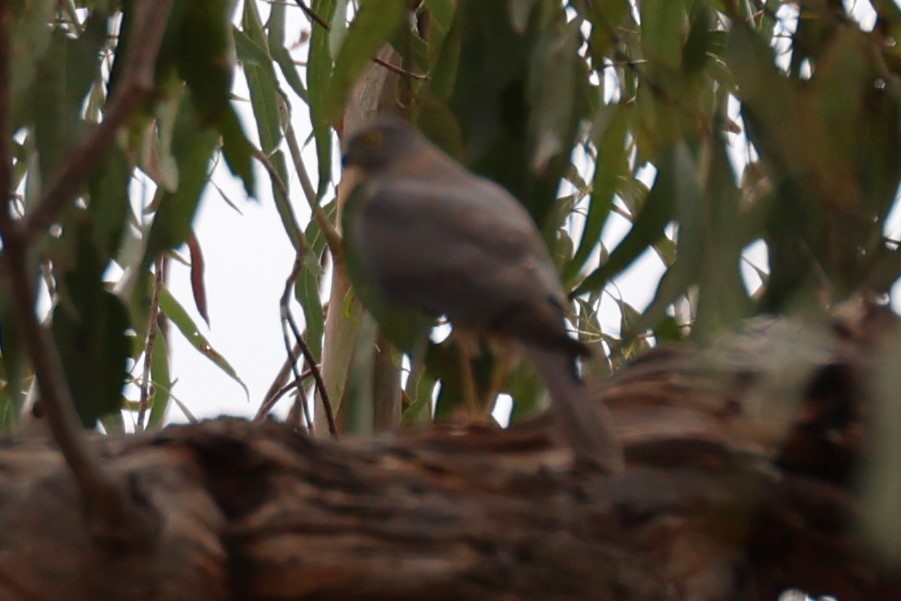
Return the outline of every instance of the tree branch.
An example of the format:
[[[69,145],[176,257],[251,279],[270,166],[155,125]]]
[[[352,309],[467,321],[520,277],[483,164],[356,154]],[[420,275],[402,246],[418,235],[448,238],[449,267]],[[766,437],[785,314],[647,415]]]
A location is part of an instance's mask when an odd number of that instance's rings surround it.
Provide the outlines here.
[[[11,189],[8,121],[9,117],[10,62],[9,39],[12,12],[7,1],[0,3],[0,121],[0,188],[4,195],[0,216],[0,234],[3,240],[3,258],[6,265],[16,313],[46,411],[48,424],[85,500],[94,535],[131,546],[149,541],[156,535],[157,516],[135,502],[135,492],[104,472],[94,451],[85,442],[58,353],[46,330],[41,327],[36,315],[36,281],[32,273],[29,242],[39,234],[43,234],[77,193],[81,184],[105,153],[119,127],[149,95],[153,85],[153,68],[172,0],[164,0],[154,3],[146,0],[136,8],[143,9],[143,25],[128,63],[123,91],[114,98],[104,121],[77,145],[32,213],[23,221],[15,219]]]

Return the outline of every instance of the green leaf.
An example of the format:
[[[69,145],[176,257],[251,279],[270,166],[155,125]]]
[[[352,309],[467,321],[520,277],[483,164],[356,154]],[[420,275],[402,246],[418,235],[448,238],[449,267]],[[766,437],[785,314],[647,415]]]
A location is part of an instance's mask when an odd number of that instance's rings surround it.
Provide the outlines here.
[[[285,27],[286,3],[277,2],[271,4],[269,20],[267,25],[269,53],[281,71],[284,78],[295,93],[303,100],[307,100],[306,90],[299,76],[297,68],[292,57],[285,44]]]
[[[280,141],[282,134],[279,107],[282,102],[279,96],[277,79],[267,45],[267,39],[263,29],[255,2],[245,2],[242,23],[243,31],[249,41],[265,52],[265,58],[258,57],[259,62],[255,64],[245,63],[244,70],[250,95],[251,104],[256,122],[262,151],[267,155],[273,154]],[[245,40],[241,40],[240,46],[246,50],[251,45]],[[236,41],[242,37],[236,36]]]
[[[201,334],[197,326],[179,302],[175,299],[167,288],[163,286],[160,291],[160,310],[167,316],[193,347],[243,388],[249,400],[249,390],[233,368],[223,356],[211,346],[207,339]]]
[[[178,45],[176,59],[179,73],[191,90],[191,96],[202,122],[206,124],[219,121],[231,109],[229,100],[234,68],[234,42],[231,32],[229,3],[218,0],[192,0],[188,5],[178,36]]]
[[[201,125],[187,89],[179,106],[172,145],[172,155],[179,168],[178,188],[173,192],[164,192],[151,228],[142,266],[147,268],[160,253],[176,248],[186,240],[192,228],[193,219],[203,190],[208,180],[207,170],[218,137],[213,129]]]
[[[533,367],[525,362],[521,362],[508,377],[506,390],[511,396],[514,402],[510,419],[511,424],[529,416],[534,415],[545,408],[546,404],[545,389]]]
[[[237,57],[244,67],[248,65],[257,66],[266,65],[270,60],[266,47],[241,30],[234,28],[233,35],[235,40]]]
[[[579,83],[584,82],[583,59],[577,54],[581,39],[578,24],[572,21],[561,28],[548,23],[540,29],[531,53],[528,78],[529,82],[528,97],[531,109],[530,132],[532,143],[530,165],[534,171],[542,171],[553,157],[561,153],[571,151],[571,120],[578,115],[576,104]]]
[[[683,29],[686,19],[684,1],[680,0],[644,0],[640,3],[641,27],[641,43],[648,56],[655,63],[676,67],[680,65],[682,54]]]
[[[627,344],[650,328],[657,326],[664,317],[667,309],[679,296],[685,293],[690,285],[696,282],[705,261],[702,252],[702,221],[700,217],[701,190],[697,175],[698,171],[697,163],[684,143],[679,143],[668,149],[663,156],[656,181],[648,197],[648,204],[657,201],[658,195],[665,195],[669,202],[677,205],[680,225],[678,250],[675,263],[664,273],[651,303],[640,315],[636,315],[623,324],[622,340]]]
[[[24,351],[24,344],[21,338],[15,310],[8,287],[1,287],[0,292],[0,377],[0,432],[7,432],[18,423],[26,395],[27,357]]]
[[[271,185],[276,208],[286,233],[296,252],[308,252],[305,247],[306,241],[301,231],[292,207],[290,199],[286,197],[280,187],[273,181]],[[286,183],[288,179],[287,168],[284,153],[280,150],[276,150],[270,158],[270,163],[276,172],[281,182]]]
[[[107,262],[116,255],[129,217],[128,194],[132,169],[124,154],[116,145],[112,145],[108,151],[105,159],[95,171],[89,181],[90,202],[87,209],[93,220],[93,242],[98,250],[102,261]]]
[[[331,125],[327,116],[332,109],[329,105],[328,89],[333,67],[332,58],[328,48],[329,38],[328,32],[318,25],[314,25],[312,29],[308,59],[307,74],[308,103],[317,155],[318,174],[317,195],[319,199],[324,197],[331,179],[332,157],[332,144]],[[336,10],[336,0],[315,0],[312,4],[311,10],[326,22],[331,22]]]
[[[329,43],[329,52],[333,60],[336,60],[342,46],[347,36],[348,23],[347,22],[347,0],[338,0],[330,23],[328,39]]]
[[[116,411],[100,417],[100,421],[106,434],[109,435],[120,435],[125,433],[125,428],[123,416],[121,411]]]
[[[629,110],[623,105],[616,108],[599,142],[591,195],[585,226],[579,246],[564,272],[563,281],[570,282],[579,272],[600,240],[603,228],[613,208],[616,194],[623,176],[628,173],[627,138],[627,129]]]
[[[28,97],[24,92],[31,87],[38,66],[38,62],[50,46],[52,30],[48,25],[52,20],[55,9],[58,4],[57,0],[34,0],[27,2],[17,2],[13,12],[12,25],[9,29],[11,37],[11,52],[15,60],[10,61],[12,76],[10,84],[9,96],[13,106],[13,126],[11,130],[16,130],[25,120],[25,113],[30,113],[34,108]]]
[[[615,45],[621,43],[619,31],[631,30],[629,20],[631,8],[629,0],[607,0],[603,2],[575,2],[570,5],[591,25],[590,42],[588,46],[593,68],[598,71],[604,68],[606,59],[610,57]]]
[[[100,76],[100,48],[106,41],[106,19],[95,14],[87,22],[84,32],[77,38],[73,39],[64,31],[57,29],[52,34],[50,47],[38,65],[37,76],[31,88],[30,101],[34,123],[35,141],[39,155],[41,178],[48,183],[61,164],[68,158],[71,150],[84,128],[81,114],[83,101],[95,80]]]
[[[152,402],[147,427],[148,431],[160,428],[163,424],[171,397],[172,382],[169,364],[169,354],[168,343],[156,324],[156,333],[151,360],[151,374],[153,389]]]
[[[93,243],[92,228],[84,215],[77,214],[69,222],[63,237],[69,238],[77,254],[73,269],[63,275],[59,289],[60,301],[54,309],[51,329],[78,415],[86,428],[94,428],[99,417],[118,410],[122,403],[122,389],[127,376],[126,361],[130,354],[129,340],[126,333],[130,326],[126,308],[117,296],[106,289],[101,279],[107,262],[101,258]]]
[[[255,181],[252,165],[253,148],[246,136],[233,106],[230,103],[219,124],[219,129],[222,136],[222,152],[229,170],[241,179],[246,194],[251,198],[256,198]]]
[[[446,34],[440,36],[441,42],[433,38],[429,43],[429,49],[431,56],[431,75],[428,86],[436,98],[446,101],[454,91],[461,52],[461,44],[463,35],[464,19],[456,13],[456,3],[449,0],[434,0],[427,3],[433,11],[434,19],[442,30],[446,27]],[[445,3],[450,6],[442,6],[434,7]]]
[[[410,402],[402,413],[401,423],[406,426],[432,422],[432,401],[437,380],[426,371],[424,358],[421,353],[413,352],[411,356],[411,370],[405,388],[405,393]],[[423,339],[423,349],[428,345],[428,339]]]
[[[306,339],[312,353],[317,360],[321,358],[325,321],[325,315],[320,295],[320,281],[323,271],[319,261],[326,247],[326,242],[316,219],[311,219],[305,231],[305,237],[308,243],[307,256],[295,285],[295,297],[302,308],[306,325]],[[336,206],[334,202],[328,205],[326,210],[329,217],[334,217]]]
[[[676,200],[675,182],[677,174],[673,172],[673,154],[669,153],[659,168],[657,178],[631,228],[624,238],[613,250],[605,263],[586,277],[572,295],[603,288],[608,281],[626,268],[653,244],[663,236],[665,226],[673,219]]]
[[[424,4],[428,8],[429,30],[428,49],[430,57],[429,65],[434,65],[439,57],[445,50],[445,42],[453,26],[456,12],[456,0],[425,0]]]
[[[329,79],[325,119],[330,122],[336,121],[343,113],[348,95],[353,85],[385,42],[394,34],[404,21],[408,4],[403,0],[383,0],[378,3],[362,3],[354,19],[348,28],[347,35],[335,59],[334,69]]]

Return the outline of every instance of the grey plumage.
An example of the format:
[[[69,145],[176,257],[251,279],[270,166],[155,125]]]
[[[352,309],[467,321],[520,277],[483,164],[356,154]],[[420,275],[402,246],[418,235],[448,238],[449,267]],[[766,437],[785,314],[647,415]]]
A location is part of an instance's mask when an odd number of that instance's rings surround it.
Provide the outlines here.
[[[566,332],[563,310],[565,296],[554,265],[541,236],[526,210],[506,190],[489,180],[472,175],[403,121],[381,119],[363,127],[348,140],[343,163],[362,169],[364,190],[351,224],[361,260],[377,289],[390,302],[435,316],[445,315],[457,326],[483,333],[509,337],[521,342],[554,399],[556,417],[578,458],[609,470],[617,470],[622,464],[621,452],[607,420],[602,418],[575,372],[575,358],[590,351]]]

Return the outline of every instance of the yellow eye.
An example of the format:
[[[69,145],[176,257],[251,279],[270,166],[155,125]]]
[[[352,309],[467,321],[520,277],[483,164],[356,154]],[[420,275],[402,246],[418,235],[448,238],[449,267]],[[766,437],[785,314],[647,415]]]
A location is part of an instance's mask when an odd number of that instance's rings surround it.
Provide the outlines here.
[[[373,150],[379,148],[383,144],[384,136],[382,132],[375,130],[365,133],[361,141],[363,146],[368,150]]]

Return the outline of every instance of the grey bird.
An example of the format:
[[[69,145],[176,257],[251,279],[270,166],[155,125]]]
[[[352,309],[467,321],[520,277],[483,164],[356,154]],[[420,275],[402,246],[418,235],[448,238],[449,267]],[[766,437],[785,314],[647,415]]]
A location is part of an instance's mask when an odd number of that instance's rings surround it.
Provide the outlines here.
[[[553,400],[555,418],[578,461],[614,473],[622,468],[622,452],[604,409],[594,404],[576,370],[576,358],[591,354],[587,346],[569,336],[564,319],[565,294],[554,264],[540,233],[525,208],[502,187],[489,180],[473,175],[404,121],[382,117],[360,128],[347,140],[342,164],[362,170],[362,193],[349,225],[364,268],[376,290],[390,303],[434,316],[446,316],[455,326],[478,334],[517,340],[540,375]]]

